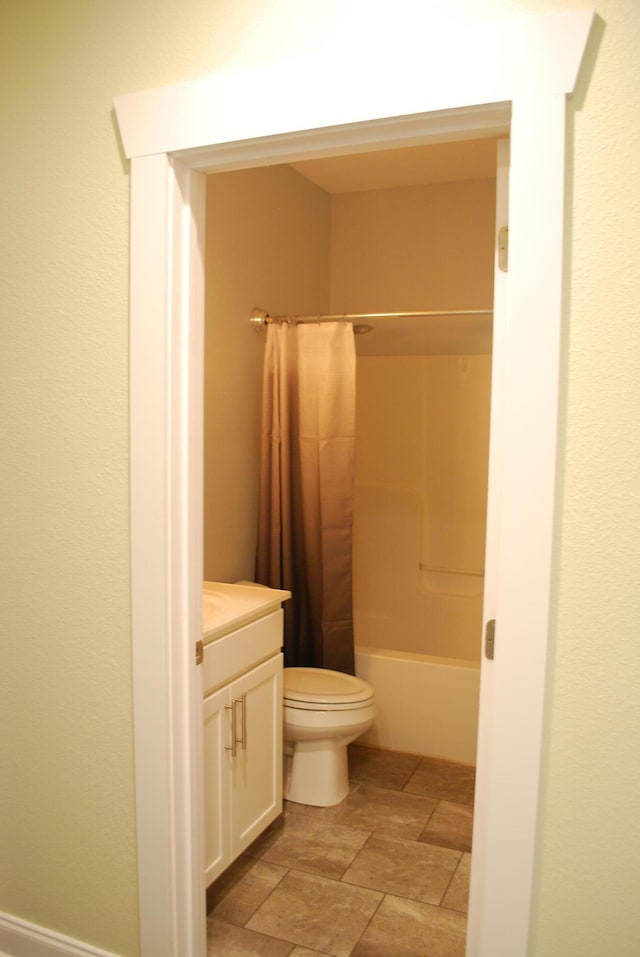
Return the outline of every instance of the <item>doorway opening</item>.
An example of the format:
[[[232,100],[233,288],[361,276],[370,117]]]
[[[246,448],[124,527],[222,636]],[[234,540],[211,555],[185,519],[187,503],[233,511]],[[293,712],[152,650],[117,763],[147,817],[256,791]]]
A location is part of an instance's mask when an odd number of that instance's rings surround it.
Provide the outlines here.
[[[295,314],[402,311],[421,308],[450,310],[492,307],[496,208],[496,140],[491,137],[212,174],[207,177],[207,250],[205,265],[204,579],[211,581],[251,580],[254,569],[263,337],[248,321],[253,306],[267,305],[269,312]],[[406,631],[394,662],[385,646],[358,649],[358,673],[373,683],[385,718],[363,742],[389,750],[434,756],[475,765],[478,706],[488,449],[491,334],[490,318],[443,317],[439,320],[385,320],[375,324],[372,335],[357,337],[361,450],[356,437],[356,583],[356,641],[367,646],[372,640],[371,623],[385,617],[395,640],[400,627]],[[398,557],[407,580],[389,582],[397,612],[371,608],[371,581],[385,572],[364,558],[373,554]],[[406,715],[408,685],[403,686],[404,702],[391,689],[406,678],[395,676],[385,691],[381,674],[406,663],[409,650],[417,653],[411,665],[417,714]],[[430,694],[443,682],[439,704],[451,714],[438,714]],[[377,435],[370,417],[384,415],[385,406],[390,414]],[[457,481],[447,482],[445,471],[457,462]],[[438,660],[434,673],[426,658],[452,658],[449,666]],[[423,436],[429,445],[430,465],[420,447]],[[468,481],[468,471],[476,472],[478,483]],[[379,541],[383,527],[392,540]],[[372,409],[377,394],[385,401]],[[428,665],[416,672],[418,660]]]

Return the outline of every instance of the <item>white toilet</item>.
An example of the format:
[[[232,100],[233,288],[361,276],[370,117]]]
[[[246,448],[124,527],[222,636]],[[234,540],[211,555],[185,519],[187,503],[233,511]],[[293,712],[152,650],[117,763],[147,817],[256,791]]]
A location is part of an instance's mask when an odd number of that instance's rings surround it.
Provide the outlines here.
[[[376,710],[374,690],[368,683],[354,676],[326,669],[292,667],[284,669],[283,692],[285,763],[284,795],[287,800],[308,805],[327,806],[339,803],[349,791],[348,775],[347,745],[368,729],[375,718]]]

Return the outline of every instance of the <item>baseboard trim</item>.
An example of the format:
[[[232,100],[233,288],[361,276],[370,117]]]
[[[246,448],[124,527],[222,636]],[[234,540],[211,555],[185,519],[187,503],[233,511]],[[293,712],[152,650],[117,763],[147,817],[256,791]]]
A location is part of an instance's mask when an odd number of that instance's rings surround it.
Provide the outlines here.
[[[92,946],[7,914],[0,913],[0,957],[119,957],[115,954]]]

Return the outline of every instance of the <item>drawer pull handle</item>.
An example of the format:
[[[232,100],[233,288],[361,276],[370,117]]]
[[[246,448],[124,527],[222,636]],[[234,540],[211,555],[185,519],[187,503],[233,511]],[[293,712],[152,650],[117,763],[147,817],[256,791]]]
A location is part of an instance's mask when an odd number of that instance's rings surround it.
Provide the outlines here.
[[[243,750],[246,750],[247,746],[247,697],[246,693],[242,693],[241,697],[242,711],[242,729],[240,742]]]
[[[247,730],[246,707],[246,693],[242,693],[240,698],[233,698],[231,705],[225,705],[225,709],[231,712],[231,745],[226,745],[225,750],[231,751],[232,757],[236,757],[237,751],[237,744],[241,744],[242,749],[246,751],[247,743]],[[242,705],[242,718],[241,735],[238,739],[237,728],[237,705]]]
[[[234,699],[230,705],[225,705],[225,709],[231,712],[231,745],[226,745],[225,750],[231,751],[231,756],[235,758],[237,751],[237,718],[235,705],[236,705],[238,699]]]

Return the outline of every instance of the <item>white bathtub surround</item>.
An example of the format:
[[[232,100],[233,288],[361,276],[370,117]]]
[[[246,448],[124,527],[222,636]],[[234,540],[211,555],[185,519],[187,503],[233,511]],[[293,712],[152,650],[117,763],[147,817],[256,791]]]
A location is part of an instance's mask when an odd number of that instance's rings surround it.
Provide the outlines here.
[[[479,662],[442,658],[356,646],[356,674],[376,688],[377,716],[370,730],[360,738],[360,743],[382,748],[441,758],[475,766],[476,760],[480,671]]]
[[[354,623],[357,655],[356,672],[375,687],[379,705],[378,716],[364,741],[375,746],[471,764],[476,764],[483,599],[491,355],[464,355],[465,341],[458,355],[408,354],[359,358],[354,539]],[[486,230],[489,207],[483,195],[483,216],[478,218],[478,231]],[[469,295],[478,299],[488,298],[488,291],[479,287]]]
[[[356,482],[354,532],[354,613],[356,645],[467,660],[479,660],[483,599],[491,355],[459,355],[368,356],[359,358],[356,445]],[[475,296],[486,298],[484,290]]]

